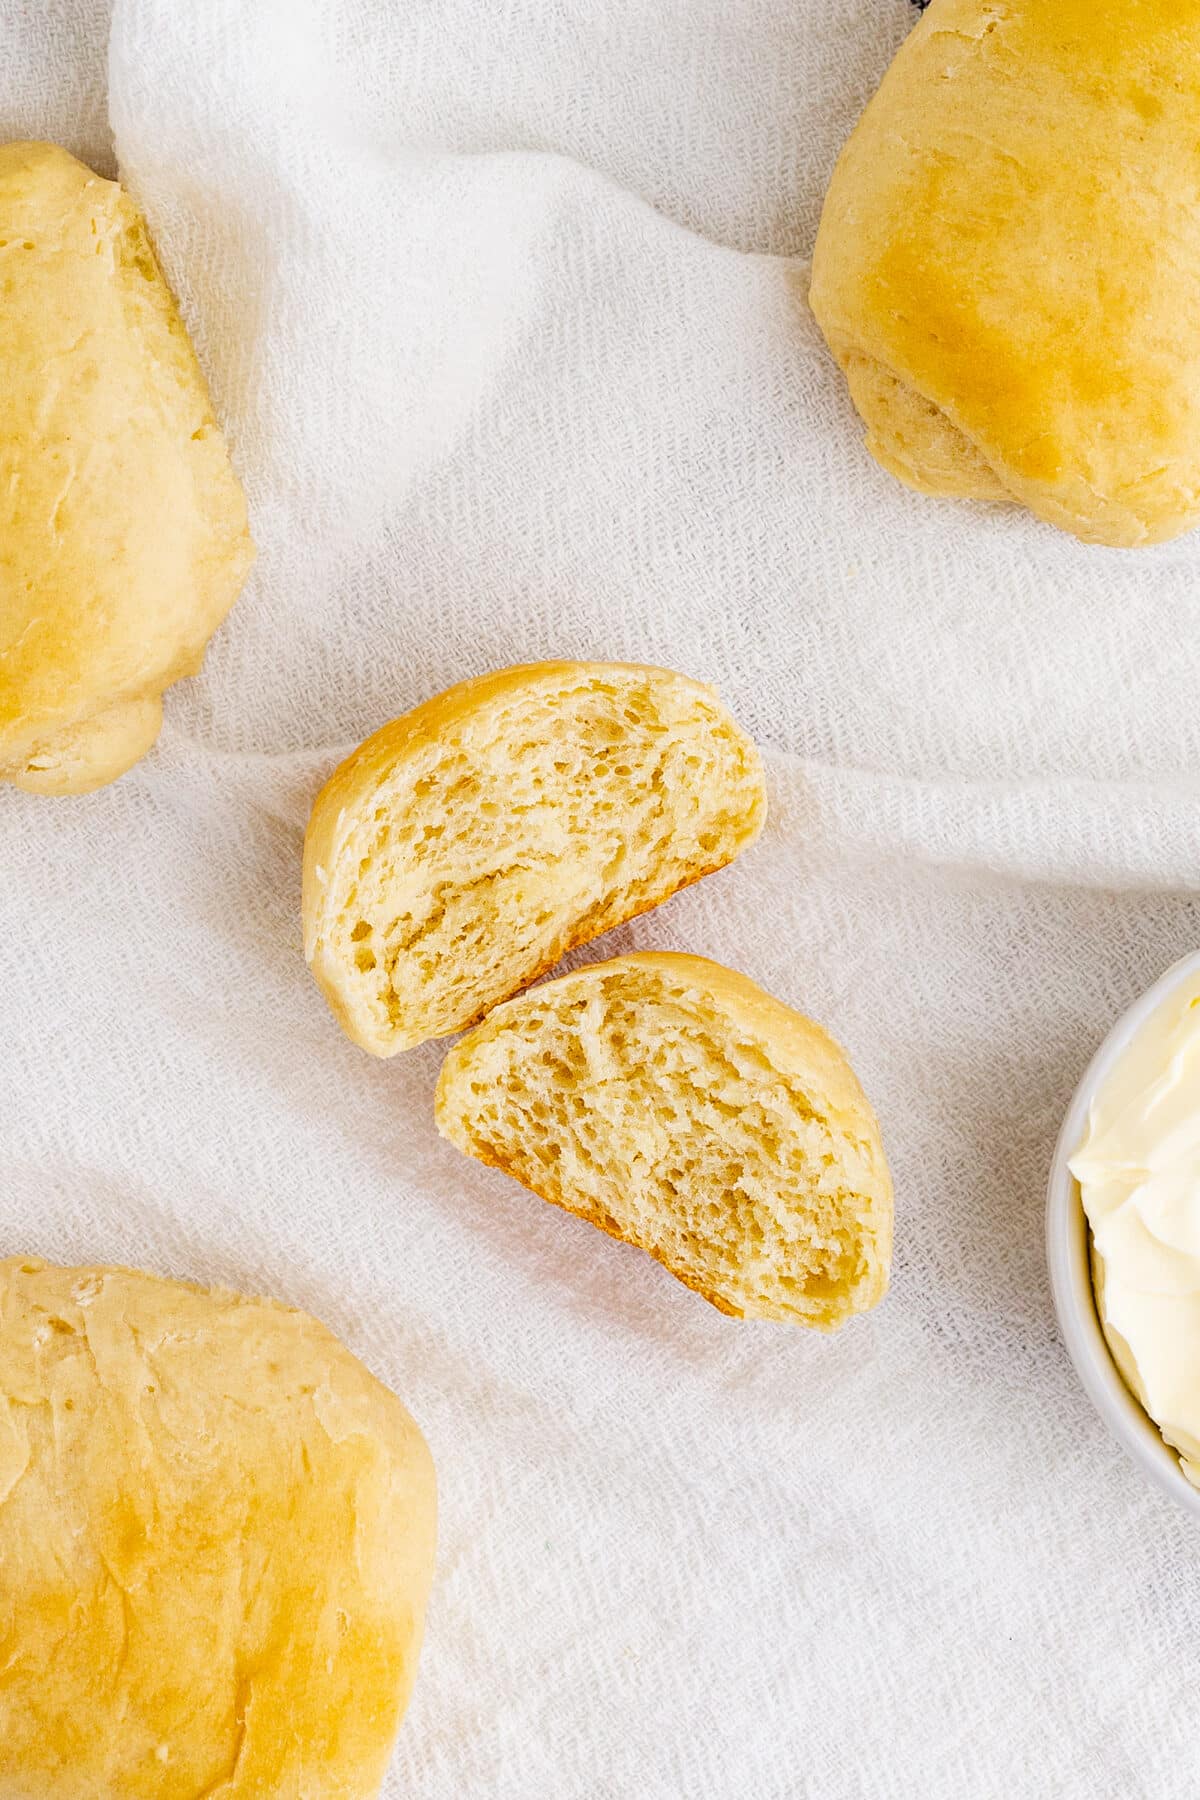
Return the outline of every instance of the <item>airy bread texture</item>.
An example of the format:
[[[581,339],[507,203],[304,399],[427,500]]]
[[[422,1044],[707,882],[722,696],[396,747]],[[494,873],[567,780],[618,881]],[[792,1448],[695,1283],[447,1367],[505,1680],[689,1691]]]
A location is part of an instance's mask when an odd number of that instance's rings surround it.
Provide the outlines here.
[[[1200,195],[1194,125],[1200,105],[1200,0],[934,0],[898,54],[842,154],[825,203],[812,266],[811,305],[866,425],[868,447],[884,466],[920,492],[1012,500],[1087,541],[1128,547],[1170,538],[1200,522]]]
[[[886,1293],[892,1242],[892,1188],[875,1117],[842,1051],[819,1026],[774,999],[741,975],[695,956],[641,953],[592,966],[546,984],[499,1008],[447,1055],[436,1092],[438,1129],[465,1153],[506,1172],[543,1197],[645,1251],[723,1312],[832,1330],[875,1305]]]
[[[109,1267],[63,1269],[16,1257],[0,1263],[0,1793],[12,1800],[267,1800],[364,1800],[378,1792],[415,1672],[434,1549],[435,1479],[423,1437],[400,1403],[316,1320],[280,1305]]]
[[[455,687],[374,734],[336,771],[315,802],[305,843],[303,901],[306,958],[345,1030],[362,1048],[384,1056],[466,1027],[556,963],[566,951],[660,903],[677,890],[729,862],[759,834],[765,817],[765,787],[759,755],[708,688],[669,671],[632,665],[559,662],[514,668]]]
[[[12,143],[0,147],[0,717],[0,778],[48,795],[86,792],[120,775],[151,746],[160,727],[162,690],[199,668],[206,644],[238,594],[253,559],[244,499],[229,462],[186,331],[153,256],[143,222],[122,190],[50,144]]]

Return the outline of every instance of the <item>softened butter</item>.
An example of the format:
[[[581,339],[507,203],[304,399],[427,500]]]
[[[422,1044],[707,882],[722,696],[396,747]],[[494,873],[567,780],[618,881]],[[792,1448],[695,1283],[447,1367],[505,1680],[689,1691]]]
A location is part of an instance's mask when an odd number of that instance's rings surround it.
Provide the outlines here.
[[[1070,1161],[1092,1232],[1092,1268],[1098,1311],[1109,1346],[1127,1384],[1179,1454],[1186,1477],[1200,1487],[1200,977],[1183,982],[1142,1026],[1094,1097],[1083,1143]]]

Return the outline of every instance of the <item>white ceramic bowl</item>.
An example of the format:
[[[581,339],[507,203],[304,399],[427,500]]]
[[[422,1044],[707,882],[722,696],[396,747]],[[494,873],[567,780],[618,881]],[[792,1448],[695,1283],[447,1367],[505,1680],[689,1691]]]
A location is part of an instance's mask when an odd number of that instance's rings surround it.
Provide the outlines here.
[[[1163,1441],[1160,1432],[1125,1385],[1107,1347],[1096,1310],[1089,1265],[1089,1234],[1078,1186],[1067,1165],[1083,1139],[1090,1102],[1135,1034],[1177,985],[1200,971],[1199,951],[1174,965],[1117,1021],[1090,1064],[1076,1092],[1060,1132],[1049,1177],[1047,1208],[1047,1254],[1053,1299],[1064,1342],[1081,1381],[1101,1417],[1148,1477],[1188,1510],[1200,1517],[1200,1492],[1183,1475],[1176,1455]]]

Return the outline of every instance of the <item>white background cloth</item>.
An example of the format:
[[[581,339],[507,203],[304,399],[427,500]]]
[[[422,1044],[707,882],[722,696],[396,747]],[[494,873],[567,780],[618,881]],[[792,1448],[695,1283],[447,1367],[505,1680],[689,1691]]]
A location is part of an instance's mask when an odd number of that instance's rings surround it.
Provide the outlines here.
[[[914,498],[875,467],[803,303],[805,262],[835,151],[916,15],[906,0],[124,0],[0,0],[0,131],[56,138],[125,179],[147,216],[200,351],[251,502],[261,561],[198,679],[172,691],[159,750],[108,792],[56,803],[0,788],[0,1245],[61,1260],[116,1260],[280,1296],[318,1313],[408,1401],[440,1470],[441,1541],[422,1669],[386,1794],[433,1800],[873,1800],[877,1796],[1187,1797],[1199,1791],[1200,1549],[1194,1523],[1148,1489],[1088,1408],[1055,1333],[1042,1254],[1043,1177],[1069,1092],[1114,1013],[1195,939],[1200,921],[1200,538],[1137,554],[1085,548],[1016,512]],[[834,1339],[723,1319],[645,1260],[453,1153],[431,1123],[437,1045],[380,1065],[342,1038],[303,966],[298,907],[301,840],[311,796],[335,763],[367,731],[470,672],[552,655],[658,660],[714,682],[765,749],[774,811],[764,840],[737,865],[593,949],[689,947],[740,967],[843,1039],[880,1113],[898,1187],[894,1289],[882,1309]]]

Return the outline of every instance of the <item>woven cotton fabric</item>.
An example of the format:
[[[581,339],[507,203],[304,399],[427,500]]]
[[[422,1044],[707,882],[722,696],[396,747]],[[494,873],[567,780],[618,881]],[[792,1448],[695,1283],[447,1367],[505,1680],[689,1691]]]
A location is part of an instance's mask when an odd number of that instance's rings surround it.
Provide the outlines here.
[[[404,1397],[427,1433],[441,1478],[440,1556],[422,1668],[386,1791],[390,1800],[1008,1800],[1163,1800],[1200,1791],[1195,1711],[1200,1558],[1193,1522],[1148,1487],[1090,1411],[1056,1335],[1042,1253],[1043,1181],[1066,1100],[1112,1017],[1200,931],[1200,538],[1135,553],[1083,547],[1017,511],[916,498],[877,469],[805,305],[807,259],[835,152],[917,14],[907,0],[52,0],[0,0],[0,131],[57,139],[130,186],[183,307],[250,498],[260,564],[198,677],[170,692],[160,747],[115,787],[58,803],[0,787],[0,1247],[68,1261],[112,1260],[278,1296],[315,1312]],[[591,949],[686,948],[731,964],[823,1022],[845,1044],[880,1115],[898,1191],[894,1287],[881,1310],[832,1339],[722,1318],[648,1261],[456,1155],[433,1130],[437,1045],[381,1065],[343,1039],[303,966],[299,914],[301,834],[317,787],[356,740],[462,676],[551,655],[657,661],[713,682],[765,751],[773,813],[764,839],[736,865]]]

